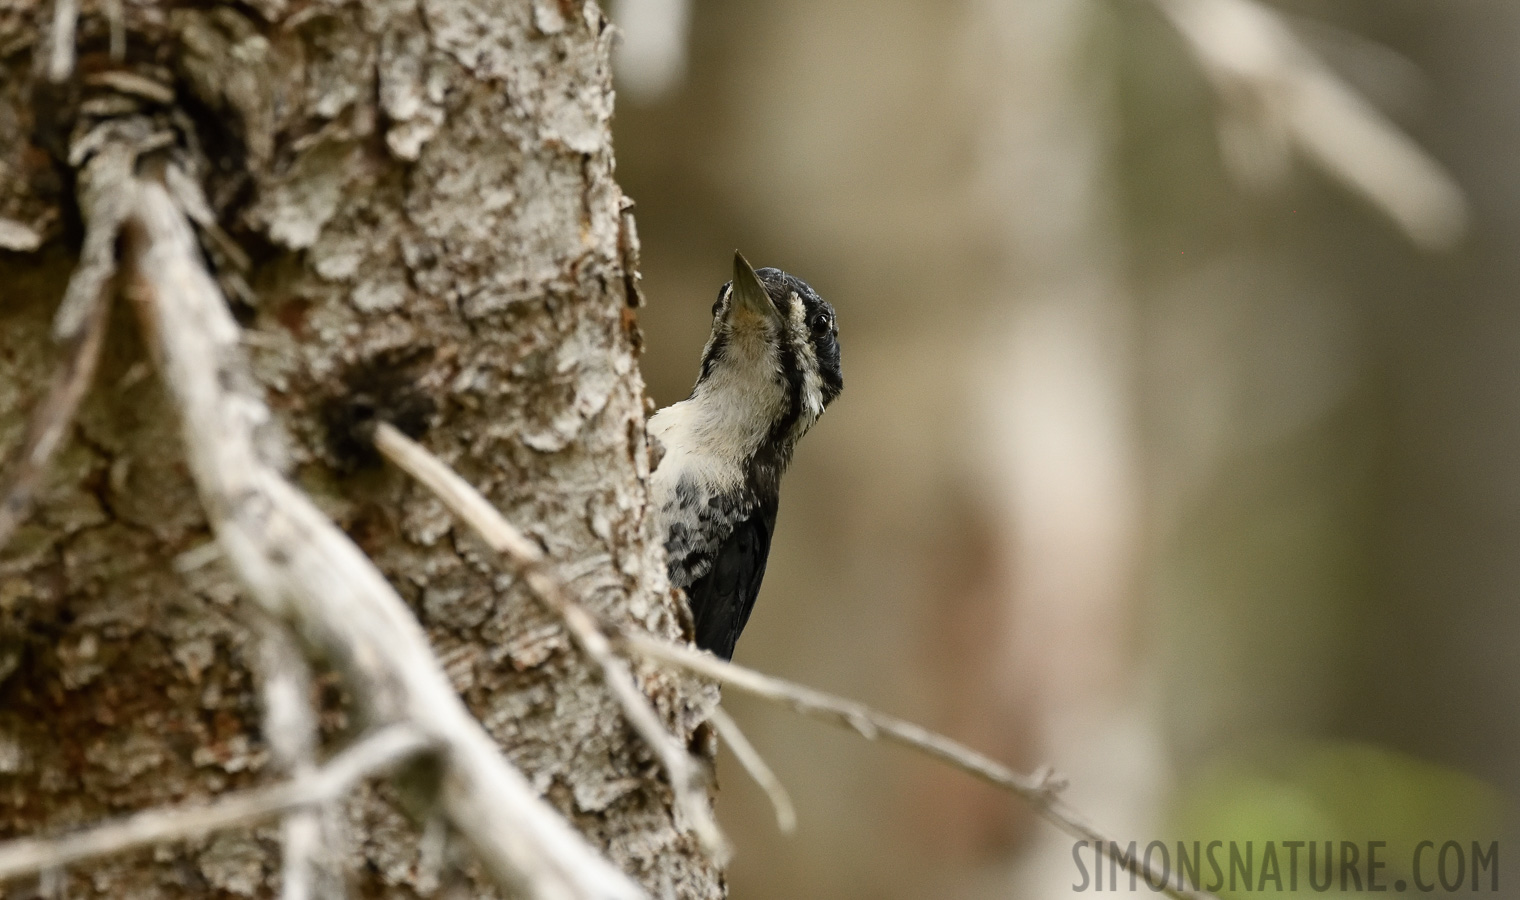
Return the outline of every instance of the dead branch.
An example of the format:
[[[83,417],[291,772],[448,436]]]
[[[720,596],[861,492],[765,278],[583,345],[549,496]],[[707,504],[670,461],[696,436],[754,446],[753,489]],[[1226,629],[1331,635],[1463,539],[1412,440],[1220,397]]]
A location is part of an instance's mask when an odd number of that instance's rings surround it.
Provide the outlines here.
[[[744,668],[702,651],[635,633],[624,633],[623,644],[647,658],[703,676],[746,693],[786,706],[799,714],[848,728],[869,740],[884,739],[921,752],[1021,797],[1042,817],[1070,835],[1093,843],[1104,854],[1111,843],[1058,796],[1066,784],[1048,771],[1034,776],[1022,775],[985,756],[946,737],[853,701]],[[1154,884],[1167,884],[1167,873],[1148,869],[1141,858],[1115,857],[1124,868]],[[1181,900],[1215,900],[1211,894],[1168,885],[1166,893]]]
[[[334,801],[351,791],[359,782],[433,748],[430,741],[418,730],[405,726],[387,726],[359,740],[318,769],[297,778],[261,788],[228,795],[203,805],[152,809],[60,838],[22,838],[0,844],[0,881],[163,843],[199,838],[221,830],[254,825],[286,813]]]
[[[126,211],[127,198],[120,192],[103,187],[129,178],[139,154],[138,142],[149,128],[134,121],[133,126],[121,129],[121,139],[112,142],[90,157],[81,171],[79,189],[81,206],[90,208],[94,213],[87,221],[79,262],[71,276],[54,318],[53,338],[66,344],[75,341],[94,309],[100,304],[117,270],[116,242]]]
[[[18,528],[31,514],[37,492],[43,483],[52,460],[71,424],[97,369],[111,305],[98,293],[79,330],[67,342],[64,359],[55,371],[47,392],[33,411],[21,443],[6,468],[0,488],[0,547],[5,546]]]
[[[275,771],[297,780],[315,771],[319,732],[312,701],[312,681],[310,667],[290,634],[278,623],[265,617],[259,624],[261,689],[264,709],[263,732]],[[335,804],[292,809],[282,820],[282,900],[308,900],[342,896],[344,882],[329,835]]]
[[[784,834],[791,835],[796,827],[795,807],[785,787],[733,718],[721,706],[713,707],[710,719],[719,736],[733,751],[736,759],[767,796],[773,808],[779,830]]]
[[[1102,853],[1110,844],[1057,796],[1064,784],[1051,775],[1023,776],[989,758],[934,732],[859,704],[736,666],[712,655],[645,635],[632,633],[622,636],[627,646],[658,662],[674,665],[787,706],[803,714],[847,726],[869,739],[884,738],[927,754],[1024,798],[1045,818],[1072,835],[1092,842]],[[590,613],[570,598],[563,584],[546,569],[544,553],[448,465],[383,421],[377,425],[374,441],[381,453],[430,489],[458,516],[474,527],[490,547],[508,558],[546,607],[561,616],[579,645],[599,666],[620,700],[629,692],[637,701],[624,701],[625,714],[637,725],[638,706],[645,707],[659,741],[673,741],[633,682],[625,661],[614,653],[607,637]],[[782,785],[725,711],[717,707],[712,716],[715,727],[734,750],[737,757],[771,798],[782,831],[791,832],[796,814]],[[1163,883],[1166,873],[1148,870],[1142,859],[1117,858],[1127,871]],[[1174,897],[1198,900],[1212,895],[1181,889],[1168,889]],[[682,758],[690,758],[676,745]]]
[[[1254,0],[1153,0],[1184,37],[1221,100],[1221,138],[1226,160],[1248,179],[1263,168],[1282,168],[1278,159],[1290,146],[1387,215],[1413,242],[1428,249],[1445,249],[1459,241],[1467,228],[1468,206],[1459,185],[1425,151],[1337,76],[1304,45],[1278,13]]]
[[[454,830],[464,837],[495,881],[507,889],[540,900],[643,898],[645,893],[589,846],[507,761],[452,688],[409,609],[371,561],[296,488],[282,476],[266,430],[272,418],[242,360],[241,335],[216,284],[205,269],[187,219],[158,180],[126,179],[102,189],[126,197],[130,211],[123,228],[130,296],[178,414],[189,467],[222,551],[250,595],[338,668],[370,722],[412,724],[444,749],[438,801]]]
[[[47,80],[55,84],[61,84],[67,81],[73,73],[76,59],[76,34],[79,10],[78,0],[55,0],[49,36],[49,52],[46,57],[44,72]]]
[[[139,152],[130,139],[111,144],[89,160],[80,178],[81,198],[99,212],[88,221],[79,263],[70,278],[54,321],[54,338],[64,346],[65,358],[55,371],[49,388],[32,413],[25,433],[0,482],[0,547],[4,547],[32,511],[36,495],[92,381],[98,365],[110,307],[110,289],[117,270],[115,244],[125,212],[124,199],[116,191],[94,196],[94,185],[113,183],[129,177]],[[55,33],[67,35],[67,51],[55,44],[54,55],[65,54],[68,71],[72,71],[74,4],[60,2],[55,9]]]
[[[578,647],[597,667],[628,721],[657,755],[670,778],[676,805],[706,848],[721,862],[729,855],[728,845],[717,825],[707,795],[707,771],[665,727],[651,703],[638,686],[626,661],[615,653],[608,638],[592,614],[572,598],[562,581],[549,570],[543,551],[503,517],[492,504],[444,462],[386,422],[377,424],[373,441],[380,452],[435,494],[453,513],[474,529],[491,548],[502,555],[549,612],[561,619]]]

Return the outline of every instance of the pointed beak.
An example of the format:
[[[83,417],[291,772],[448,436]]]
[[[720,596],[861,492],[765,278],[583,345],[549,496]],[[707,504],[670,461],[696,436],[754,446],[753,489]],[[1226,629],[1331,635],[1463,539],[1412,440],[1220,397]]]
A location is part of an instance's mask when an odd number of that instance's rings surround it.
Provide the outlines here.
[[[734,295],[733,309],[743,311],[752,316],[765,319],[779,319],[779,314],[755,271],[740,252],[736,250],[733,261],[733,276],[732,280]]]

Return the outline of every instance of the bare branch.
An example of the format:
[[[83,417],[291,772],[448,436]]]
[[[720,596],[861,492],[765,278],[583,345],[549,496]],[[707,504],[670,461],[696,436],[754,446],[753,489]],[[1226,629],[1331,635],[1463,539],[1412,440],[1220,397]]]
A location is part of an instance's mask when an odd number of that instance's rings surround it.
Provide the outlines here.
[[[293,778],[305,777],[315,770],[319,731],[311,700],[312,686],[310,667],[289,633],[266,615],[260,623],[260,665],[264,711],[264,733],[276,771]],[[344,882],[328,833],[334,809],[332,804],[293,810],[282,819],[282,900],[308,900],[343,896]]]
[[[79,10],[78,0],[55,0],[49,38],[49,49],[45,72],[47,80],[55,84],[60,84],[68,80],[74,72],[76,53],[76,35]]]
[[[54,338],[64,345],[65,356],[44,396],[34,410],[23,439],[0,481],[0,548],[6,545],[18,527],[31,515],[37,491],[42,487],[49,467],[93,379],[98,364],[109,313],[109,289],[117,269],[115,245],[126,210],[126,198],[117,190],[98,190],[99,185],[114,185],[129,177],[139,151],[132,140],[114,142],[92,156],[79,175],[80,204],[90,210],[79,264],[71,275],[54,322]],[[74,4],[60,2],[55,8],[55,29],[67,28],[67,47],[72,55]]]
[[[37,492],[43,483],[49,467],[93,379],[99,361],[110,304],[98,293],[91,308],[86,313],[81,329],[68,341],[65,358],[55,372],[47,392],[34,410],[21,443],[6,468],[0,487],[0,547],[6,546],[17,528],[31,515]]]
[[[657,755],[670,778],[677,807],[710,853],[722,862],[731,852],[714,818],[707,796],[707,771],[665,727],[651,703],[638,686],[627,663],[615,653],[605,632],[586,608],[572,599],[562,581],[549,571],[544,553],[500,514],[493,505],[444,462],[386,422],[376,426],[374,442],[382,454],[429,489],[507,561],[549,611],[560,618],[581,651],[598,667],[603,679],[633,727]]]
[[[1328,174],[1361,195],[1391,219],[1413,242],[1428,249],[1444,249],[1459,241],[1467,228],[1468,206],[1461,189],[1435,160],[1331,71],[1298,38],[1279,14],[1254,0],[1154,0],[1187,41],[1221,99],[1221,136],[1226,159],[1248,177],[1264,163],[1270,168],[1279,167],[1272,157],[1291,145]]]
[[[76,340],[92,312],[100,303],[117,268],[116,243],[122,221],[126,214],[127,196],[111,187],[129,178],[139,151],[126,140],[110,144],[90,158],[80,173],[79,190],[81,208],[89,210],[79,262],[70,279],[54,319],[53,336],[58,342],[71,343]]]
[[[778,828],[784,834],[791,835],[796,829],[796,814],[794,805],[784,785],[770,768],[733,718],[721,706],[713,707],[710,719],[721,739],[730,746],[736,758],[751,777],[764,792],[772,805]]]
[[[492,549],[507,557],[514,567],[532,566],[544,562],[545,556],[539,546],[504,519],[489,501],[445,463],[388,423],[381,422],[376,425],[374,437],[376,448],[389,460],[426,487],[456,515],[477,531]]]
[[[129,180],[114,187],[129,196],[131,212],[124,227],[132,297],[148,341],[179,414],[188,463],[214,531],[228,561],[254,599],[297,631],[306,644],[332,661],[372,722],[410,722],[444,747],[439,803],[456,831],[469,843],[495,881],[509,890],[539,900],[643,898],[643,891],[591,848],[504,757],[449,684],[422,630],[400,597],[361,550],[281,475],[266,427],[272,418],[242,360],[240,331],[201,261],[191,228],[163,185],[155,181]]]
[[[993,760],[942,735],[853,701],[744,668],[705,652],[636,633],[626,633],[621,637],[625,645],[650,659],[707,677],[728,686],[785,706],[803,715],[849,728],[869,740],[883,739],[917,750],[1023,798],[1042,817],[1070,835],[1092,842],[1100,854],[1111,844],[1058,796],[1065,783],[1047,771],[1032,777],[1021,775]],[[1167,884],[1168,872],[1148,869],[1141,858],[1115,857],[1120,865],[1153,884]],[[1212,900],[1212,894],[1169,885],[1165,893],[1182,900]]]
[[[111,60],[118,63],[124,60],[126,51],[126,32],[125,19],[122,0],[105,0],[103,7],[109,26],[109,49]]]
[[[272,761],[283,773],[299,775],[299,769],[313,767],[318,739],[317,721],[310,701],[312,685],[309,665],[285,630],[273,621],[266,619],[260,623],[260,666],[262,681],[261,690],[264,708],[263,731],[271,752]]]
[[[1046,802],[1058,792],[1060,786],[1049,779],[1023,776],[964,746],[912,723],[875,711],[865,705],[767,675],[725,661],[709,653],[639,634],[624,634],[628,646],[649,658],[699,674],[751,694],[782,703],[805,715],[846,726],[870,740],[884,738],[929,753],[945,762],[1013,792],[1033,802]]]
[[[226,796],[204,805],[152,809],[60,838],[24,838],[0,844],[0,881],[158,844],[201,837],[220,830],[257,824],[293,810],[331,802],[343,796],[362,780],[432,748],[426,737],[414,728],[391,725],[366,736],[331,759],[326,765],[301,777],[266,787]]]

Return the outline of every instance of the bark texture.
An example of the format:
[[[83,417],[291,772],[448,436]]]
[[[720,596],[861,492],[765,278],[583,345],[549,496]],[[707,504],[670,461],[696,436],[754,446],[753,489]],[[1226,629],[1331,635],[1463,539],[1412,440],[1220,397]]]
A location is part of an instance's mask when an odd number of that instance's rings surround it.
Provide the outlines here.
[[[232,244],[203,233],[212,261],[240,301],[254,370],[288,435],[293,476],[377,561],[423,622],[457,689],[514,761],[570,820],[656,896],[719,897],[721,877],[672,819],[669,792],[653,761],[559,627],[430,496],[333,437],[333,417],[359,397],[433,418],[425,441],[541,543],[588,605],[608,619],[674,637],[682,628],[657,545],[645,524],[645,482],[651,466],[635,319],[637,243],[613,170],[608,24],[595,4],[560,0],[298,3],[264,0],[240,4],[124,3],[125,58],[113,59],[108,5],[83,7],[77,77],[63,97],[38,95],[33,70],[47,8],[21,2],[0,16],[0,439],[13,447],[56,359],[47,331],[80,241],[59,125],[122,107],[174,108],[175,136],[201,157],[211,216]],[[227,573],[214,563],[182,575],[173,560],[209,539],[178,445],[175,422],[127,315],[116,316],[98,381],[33,517],[0,557],[0,831],[12,834],[77,825],[134,808],[198,797],[259,780],[266,762],[253,675],[259,650]],[[269,895],[278,882],[277,827],[70,872],[69,890],[138,897]],[[359,894],[408,897],[432,889],[410,822],[373,796],[349,809]],[[703,703],[670,676],[646,671],[643,684],[679,736],[693,735]],[[101,75],[124,70],[172,87],[173,101],[121,92]],[[339,698],[328,696],[324,724],[330,734],[350,726]],[[252,260],[240,274],[238,247]]]

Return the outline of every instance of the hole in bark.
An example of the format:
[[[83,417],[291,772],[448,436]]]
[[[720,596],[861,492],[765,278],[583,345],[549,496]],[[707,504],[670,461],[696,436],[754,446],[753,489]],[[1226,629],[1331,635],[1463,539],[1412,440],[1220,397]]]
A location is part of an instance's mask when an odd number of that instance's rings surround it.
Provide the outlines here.
[[[349,369],[340,380],[348,391],[325,401],[323,412],[330,450],[342,471],[351,472],[380,465],[381,458],[372,443],[374,427],[379,421],[387,422],[411,438],[420,438],[430,428],[437,410],[437,402],[418,386],[419,368],[431,360],[434,354],[431,347],[397,349],[384,352]]]

